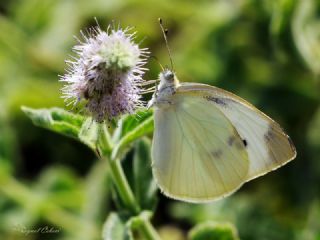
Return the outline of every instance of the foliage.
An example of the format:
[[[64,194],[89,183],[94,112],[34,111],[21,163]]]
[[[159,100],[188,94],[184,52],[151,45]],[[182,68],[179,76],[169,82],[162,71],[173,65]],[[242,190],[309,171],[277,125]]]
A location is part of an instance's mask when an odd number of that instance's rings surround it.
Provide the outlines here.
[[[319,2],[315,0],[290,0],[268,1],[251,0],[229,1],[219,0],[183,1],[109,0],[76,1],[50,0],[12,0],[0,2],[0,172],[0,239],[101,239],[101,230],[108,236],[142,237],[151,217],[157,229],[169,228],[181,231],[180,238],[185,239],[189,230],[204,221],[227,222],[234,223],[238,230],[240,239],[319,239],[320,159],[320,128],[319,35]],[[135,26],[143,47],[151,46],[151,52],[164,64],[169,62],[157,20],[159,13],[168,25],[168,37],[176,72],[181,81],[202,82],[224,88],[250,101],[279,122],[286,130],[297,147],[298,155],[297,159],[284,168],[247,184],[237,193],[226,199],[211,204],[195,205],[172,201],[156,193],[155,186],[151,179],[149,151],[152,131],[152,111],[134,118],[129,116],[120,119],[118,127],[102,128],[91,120],[62,109],[64,105],[59,92],[58,74],[62,74],[65,68],[64,61],[74,43],[73,35],[79,36],[79,31],[95,24],[93,16],[96,16],[102,28],[114,20],[124,26],[131,25]],[[97,145],[102,155],[120,159],[133,196],[138,202],[129,210],[130,196],[124,201],[112,184],[111,166],[105,161],[98,160]],[[22,229],[36,229],[45,225],[60,230],[57,234],[23,234]],[[155,79],[160,69],[155,61],[150,61],[146,79]],[[20,110],[20,105],[31,106],[22,110],[41,128],[35,128]],[[104,138],[97,137],[102,131]],[[110,201],[116,200],[116,206]]]
[[[220,223],[208,222],[209,223],[204,223],[200,224],[191,230],[189,237],[192,240],[235,240],[239,239],[237,235],[237,233],[233,226],[229,224]]]

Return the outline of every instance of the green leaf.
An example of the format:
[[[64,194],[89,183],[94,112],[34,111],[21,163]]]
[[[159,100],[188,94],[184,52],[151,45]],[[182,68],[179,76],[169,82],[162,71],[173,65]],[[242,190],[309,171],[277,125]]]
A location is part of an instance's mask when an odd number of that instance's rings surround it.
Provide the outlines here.
[[[157,187],[151,171],[151,155],[150,151],[151,147],[150,139],[144,138],[136,143],[134,151],[133,164],[134,189],[134,193],[137,201],[142,209],[147,209],[154,210],[157,202],[157,198],[156,195]]]
[[[112,212],[113,213],[110,213],[105,223],[103,228],[102,235],[103,240],[116,240],[114,239],[121,240],[133,240],[132,234],[129,227],[126,225],[126,221],[120,217],[120,215],[116,213]]]
[[[34,109],[26,107],[22,107],[23,112],[29,117],[36,126],[42,127],[67,136],[73,138],[78,139],[78,135],[84,119],[82,116],[70,113],[64,110],[59,108],[43,109]]]
[[[126,115],[119,120],[118,125],[113,135],[113,139],[116,143],[118,141],[128,133],[138,126],[147,119],[152,116],[153,113],[151,109],[147,111],[140,111],[138,112],[134,115]]]
[[[113,139],[116,143],[113,149],[112,154],[112,159],[120,158],[134,141],[141,137],[153,132],[153,116],[150,111],[146,112],[146,116],[140,117],[140,119],[135,116],[131,116],[124,119],[120,126],[119,125],[120,130],[115,132],[114,135]]]
[[[90,118],[87,118],[82,125],[78,136],[81,142],[85,143],[88,146],[92,149],[94,149],[96,148],[99,136],[99,124],[92,120],[94,119]]]
[[[86,119],[82,125],[82,126],[79,133],[79,140],[88,146],[93,150],[96,151],[97,148],[101,151],[103,155],[110,155],[108,154],[111,150],[112,146],[111,138],[109,133],[104,123],[98,123],[94,121],[91,117]]]
[[[85,201],[81,211],[82,213],[81,215],[87,220],[93,222],[99,222],[106,216],[105,212],[110,212],[111,184],[111,178],[110,174],[108,161],[96,161],[94,165],[91,168],[85,179],[84,183],[84,187]],[[93,199],[92,196],[96,196]]]
[[[236,228],[230,223],[223,223],[209,222],[205,222],[207,223],[202,223],[198,225],[191,230],[188,235],[188,239],[193,240],[239,240],[239,239]]]
[[[59,108],[43,109],[33,109],[26,107],[21,107],[24,112],[32,121],[36,126],[42,127],[78,140],[85,144],[90,148],[94,150],[99,146],[99,149],[104,153],[110,151],[112,143],[111,144],[110,136],[104,124],[97,123],[90,118],[86,118],[80,115],[74,114],[71,113]]]

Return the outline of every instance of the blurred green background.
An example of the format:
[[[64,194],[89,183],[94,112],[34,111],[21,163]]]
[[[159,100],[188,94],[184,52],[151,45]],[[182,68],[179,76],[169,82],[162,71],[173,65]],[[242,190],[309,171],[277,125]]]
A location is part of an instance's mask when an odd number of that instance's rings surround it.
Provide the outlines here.
[[[56,106],[65,107],[59,89],[63,86],[58,81],[58,75],[64,73],[64,61],[71,52],[71,48],[75,43],[73,36],[79,36],[79,30],[95,25],[95,16],[104,30],[113,19],[123,26],[134,26],[143,47],[149,47],[152,53],[163,64],[169,64],[168,56],[157,19],[161,16],[169,31],[168,35],[176,72],[180,81],[201,82],[224,88],[248,100],[281,124],[295,143],[298,154],[297,159],[278,170],[244,185],[241,190],[226,199],[209,204],[194,205],[167,199],[159,193],[159,203],[153,222],[165,240],[186,239],[186,233],[197,223],[208,220],[233,222],[236,226],[242,240],[276,240],[287,239],[320,240],[320,234],[320,7],[320,2],[315,0],[201,0],[197,1],[169,0],[160,1],[148,0],[1,0],[0,7],[0,239],[96,239],[107,214],[116,207],[110,202],[109,180],[102,165],[88,149],[79,143],[43,129],[33,126],[31,122],[20,110],[21,105],[37,108]],[[45,226],[52,227],[60,231],[50,234],[22,233],[21,229],[34,229]],[[144,78],[155,79],[160,70],[157,62],[151,60],[147,66],[151,69]]]

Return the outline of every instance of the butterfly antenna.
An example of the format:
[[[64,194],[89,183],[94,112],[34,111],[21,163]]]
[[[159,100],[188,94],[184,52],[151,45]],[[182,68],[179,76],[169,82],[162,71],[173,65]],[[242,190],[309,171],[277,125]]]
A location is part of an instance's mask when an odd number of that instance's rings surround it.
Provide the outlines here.
[[[171,65],[171,69],[173,72],[173,62],[171,53],[168,42],[167,37],[168,31],[166,28],[165,30],[162,23],[162,19],[160,17],[159,20],[160,27],[162,31],[166,45],[168,52],[170,60]]]
[[[150,56],[150,58],[154,59],[159,65],[161,68],[163,72],[164,70],[164,68],[156,56]]]

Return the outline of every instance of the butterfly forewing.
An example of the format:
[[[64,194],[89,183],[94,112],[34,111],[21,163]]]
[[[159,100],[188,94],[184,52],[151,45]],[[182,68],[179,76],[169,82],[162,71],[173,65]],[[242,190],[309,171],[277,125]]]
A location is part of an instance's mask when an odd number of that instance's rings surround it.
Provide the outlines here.
[[[296,150],[290,139],[283,131],[279,125],[252,105],[239,97],[233,94],[221,89],[202,84],[190,84],[183,84],[178,88],[178,92],[189,95],[191,93],[199,98],[205,99],[209,102],[217,107],[228,119],[233,125],[239,134],[246,146],[250,164],[247,179],[247,181],[264,174],[281,166],[291,160],[296,156]]]
[[[192,202],[202,202],[217,199],[229,194],[239,188],[246,180],[249,169],[248,153],[246,147],[234,126],[222,112],[219,108],[206,99],[193,94],[192,92],[184,92],[180,95],[178,91],[173,97],[170,104],[166,107],[156,108],[154,113],[155,125],[155,130],[153,140],[153,169],[155,177],[163,192],[167,195],[174,198]]]

